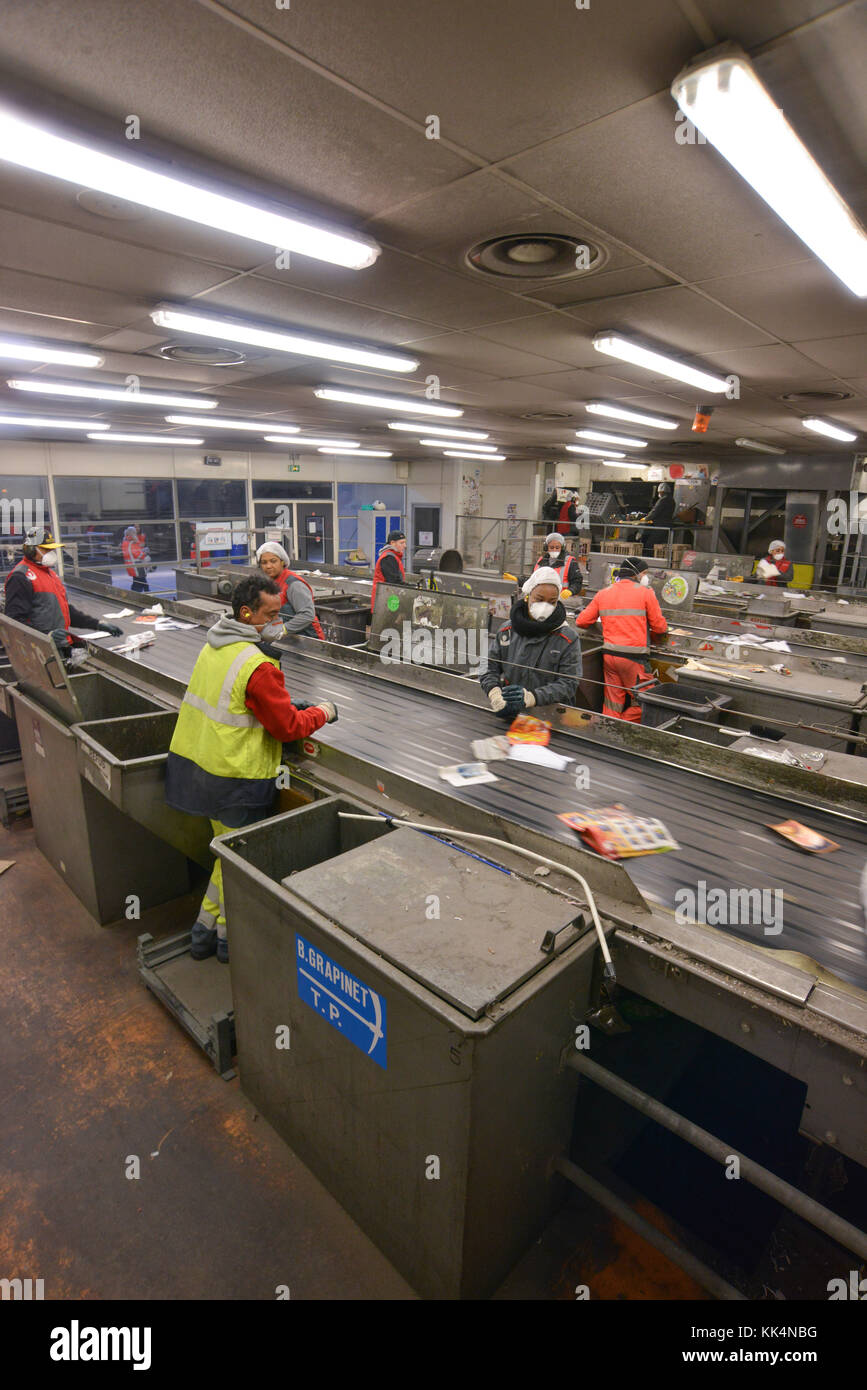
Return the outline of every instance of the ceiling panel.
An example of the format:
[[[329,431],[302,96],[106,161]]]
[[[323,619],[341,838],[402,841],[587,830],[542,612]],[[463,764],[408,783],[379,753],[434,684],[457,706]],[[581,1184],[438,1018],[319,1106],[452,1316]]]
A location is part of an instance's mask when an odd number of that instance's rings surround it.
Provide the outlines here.
[[[829,337],[863,331],[865,320],[865,304],[846,290],[823,264],[814,260],[804,260],[796,264],[745,275],[703,282],[702,288],[717,301],[763,325],[767,332],[790,343],[810,338]]]
[[[602,300],[614,302],[621,296],[674,284],[674,280],[649,266],[638,265],[618,270],[605,270],[576,279],[553,283],[536,290],[528,287],[527,293],[530,297],[564,309],[574,309],[576,317],[581,317],[581,305],[587,301]]]
[[[701,356],[709,351],[756,345],[770,341],[770,335],[693,290],[676,286],[618,297],[613,303],[605,300],[581,304],[575,312],[582,322],[595,326],[591,332],[610,328],[626,333],[630,332],[653,339],[663,351]]]
[[[83,323],[124,326],[131,318],[140,317],[143,305],[132,295],[115,294],[46,276],[27,275],[20,272],[0,269],[0,309],[15,309],[49,316],[53,318],[75,319]]]
[[[439,361],[454,362],[472,367],[484,366],[486,371],[498,377],[513,377],[543,372],[548,368],[555,370],[559,363],[528,352],[523,352],[471,334],[446,334],[419,340],[410,346],[424,355],[425,363],[435,368]]]
[[[582,9],[556,0],[535,0],[532,6],[487,0],[456,6],[447,0],[431,0],[422,10],[401,0],[384,0],[366,9],[360,24],[357,0],[330,0],[326,7],[301,5],[292,10],[291,26],[269,0],[234,0],[233,9],[384,101],[423,122],[431,112],[440,116],[442,135],[492,160],[531,146],[659,89],[696,50],[695,32],[676,6],[648,7],[645,0],[611,0]],[[486,93],[507,94],[508,107],[483,99]]]
[[[843,378],[850,377],[857,373],[861,373],[867,363],[867,331],[846,336],[826,339],[810,339],[793,345],[806,358],[831,370]]]

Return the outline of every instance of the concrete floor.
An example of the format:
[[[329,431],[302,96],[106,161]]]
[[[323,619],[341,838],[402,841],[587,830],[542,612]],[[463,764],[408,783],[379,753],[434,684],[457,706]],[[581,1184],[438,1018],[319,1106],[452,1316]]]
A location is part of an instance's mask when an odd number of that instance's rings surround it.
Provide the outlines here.
[[[226,1083],[175,1021],[139,982],[135,966],[135,938],[145,930],[158,937],[189,923],[198,904],[191,897],[106,929],[97,925],[38,851],[29,819],[0,830],[0,859],[16,861],[0,878],[0,1018],[4,1063],[0,1085],[0,1277],[44,1278],[46,1299],[274,1299],[278,1286],[288,1286],[292,1299],[367,1300],[414,1299],[415,1293],[335,1200],[246,1101],[237,1078]],[[707,1297],[695,1284],[629,1231],[577,1194],[505,1281],[496,1298],[516,1300],[572,1300],[577,1285],[587,1284],[593,1299],[687,1299]],[[665,1219],[642,1202],[642,1214],[671,1231]],[[139,1158],[140,1178],[126,1177],[133,1155]]]

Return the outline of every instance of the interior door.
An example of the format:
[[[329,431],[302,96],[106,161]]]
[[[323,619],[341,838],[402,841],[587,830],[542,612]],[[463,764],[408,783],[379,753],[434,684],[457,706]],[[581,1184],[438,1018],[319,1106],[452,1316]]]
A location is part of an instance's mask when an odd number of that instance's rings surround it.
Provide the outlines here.
[[[413,553],[416,549],[438,548],[440,541],[441,506],[429,506],[413,505],[412,510],[411,538],[412,542],[411,548]]]
[[[296,524],[297,552],[300,560],[312,564],[333,562],[333,503],[326,501],[296,502]]]

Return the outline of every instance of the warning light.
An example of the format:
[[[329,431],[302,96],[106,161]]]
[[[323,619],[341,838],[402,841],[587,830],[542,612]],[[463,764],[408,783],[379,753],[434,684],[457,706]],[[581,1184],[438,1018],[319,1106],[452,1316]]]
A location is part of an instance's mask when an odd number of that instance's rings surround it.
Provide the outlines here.
[[[714,409],[713,405],[698,405],[696,411],[692,425],[692,432],[706,433],[709,427],[710,419]]]

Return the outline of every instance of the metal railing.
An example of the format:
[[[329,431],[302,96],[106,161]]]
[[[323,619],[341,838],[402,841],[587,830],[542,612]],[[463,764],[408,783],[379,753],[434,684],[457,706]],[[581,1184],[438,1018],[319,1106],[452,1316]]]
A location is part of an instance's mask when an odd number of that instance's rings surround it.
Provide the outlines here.
[[[557,523],[539,519],[480,516],[460,513],[456,518],[457,547],[463,558],[465,569],[520,575],[528,573],[538,560],[544,546],[544,537],[557,527]],[[652,531],[654,545],[665,546],[664,561],[671,568],[676,544],[681,544],[683,535],[692,532],[692,525],[684,523],[668,527],[634,521],[616,520],[601,523],[591,519],[590,526],[574,535],[562,537],[567,551],[577,557],[591,550],[610,551],[610,542],[633,544],[636,555],[643,552],[645,541],[635,539],[636,533]],[[665,540],[659,538],[664,532]]]

